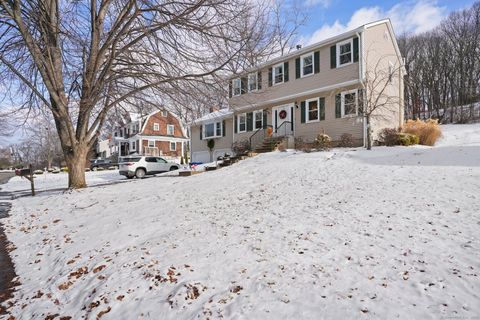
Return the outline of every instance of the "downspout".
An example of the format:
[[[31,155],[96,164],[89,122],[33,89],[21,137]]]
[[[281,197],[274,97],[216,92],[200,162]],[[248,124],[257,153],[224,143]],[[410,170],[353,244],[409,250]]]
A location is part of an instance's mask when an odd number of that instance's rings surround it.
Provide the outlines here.
[[[356,35],[359,39],[359,47],[360,45],[359,52],[359,69],[358,67],[359,73],[359,78],[362,88],[365,89],[363,73],[364,73],[364,68],[363,64],[364,64],[363,58],[364,56],[363,52],[364,44],[363,32],[360,34],[357,30]],[[363,146],[365,149],[366,145],[366,138],[367,130],[366,123],[364,115],[362,118],[363,126]]]

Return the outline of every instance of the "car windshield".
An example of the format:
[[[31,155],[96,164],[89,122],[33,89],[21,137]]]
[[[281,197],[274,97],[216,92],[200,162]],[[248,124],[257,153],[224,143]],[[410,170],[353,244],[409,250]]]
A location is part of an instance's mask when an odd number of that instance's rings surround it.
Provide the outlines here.
[[[121,161],[122,162],[136,162],[140,161],[141,158],[139,157],[124,157],[126,158],[122,158]]]

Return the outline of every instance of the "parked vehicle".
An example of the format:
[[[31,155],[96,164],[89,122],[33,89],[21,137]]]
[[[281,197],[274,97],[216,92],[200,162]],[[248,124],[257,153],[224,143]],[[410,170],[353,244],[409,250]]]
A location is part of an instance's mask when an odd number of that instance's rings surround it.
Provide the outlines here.
[[[123,175],[130,179],[134,177],[141,178],[145,177],[145,175],[151,175],[155,174],[170,171],[177,170],[181,167],[176,163],[170,162],[160,157],[142,156],[132,156],[128,157],[123,157],[119,165],[119,171],[120,175]]]
[[[116,164],[112,163],[112,161],[111,160],[103,159],[93,159],[91,160],[90,161],[90,170],[95,171],[96,171],[100,168],[104,169],[108,169],[110,167],[116,166]]]

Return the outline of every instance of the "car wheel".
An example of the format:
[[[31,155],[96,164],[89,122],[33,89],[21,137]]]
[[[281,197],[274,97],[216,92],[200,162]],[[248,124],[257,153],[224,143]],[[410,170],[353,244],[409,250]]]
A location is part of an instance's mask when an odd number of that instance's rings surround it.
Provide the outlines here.
[[[180,168],[177,166],[172,166],[171,168],[170,166],[170,171],[178,170]]]
[[[93,167],[92,170],[93,171],[97,171],[97,167]]]
[[[140,168],[136,170],[135,175],[138,179],[141,179],[145,177],[146,173],[144,169]]]

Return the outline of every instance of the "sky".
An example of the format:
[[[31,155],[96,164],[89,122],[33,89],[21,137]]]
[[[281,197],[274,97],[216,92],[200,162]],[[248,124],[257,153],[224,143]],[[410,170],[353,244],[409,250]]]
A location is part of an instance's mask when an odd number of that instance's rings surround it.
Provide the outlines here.
[[[360,26],[366,23],[387,18],[391,19],[396,35],[406,33],[419,33],[430,30],[437,26],[441,21],[445,17],[452,11],[470,7],[475,1],[459,0],[440,0],[436,1],[432,0],[419,0],[375,1],[371,0],[365,1],[329,0],[300,0],[308,12],[309,17],[305,24],[300,31],[300,43],[306,45],[314,43]]]

